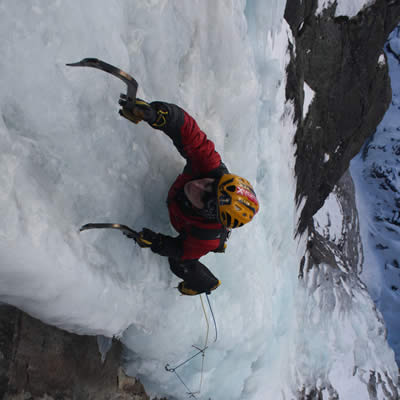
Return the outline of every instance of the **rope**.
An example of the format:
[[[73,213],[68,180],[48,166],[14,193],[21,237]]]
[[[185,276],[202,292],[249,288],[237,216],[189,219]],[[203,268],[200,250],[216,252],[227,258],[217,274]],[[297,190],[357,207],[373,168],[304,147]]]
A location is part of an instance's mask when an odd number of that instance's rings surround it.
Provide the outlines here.
[[[208,303],[211,314],[213,319],[215,331],[215,335],[214,344],[217,341],[218,337],[217,325],[216,322],[212,307],[211,306],[211,305],[208,294],[206,294],[206,296]]]
[[[200,298],[203,311],[206,322],[207,327],[206,336],[204,347],[204,351],[202,354],[202,362],[201,369],[200,382],[199,389],[198,393],[202,392],[201,391],[202,384],[203,380],[204,362],[205,356],[205,349],[207,349],[208,345],[209,325],[209,323],[203,300],[202,295],[200,295]]]
[[[192,398],[197,399],[196,394],[200,394],[202,386],[203,379],[205,352],[208,347],[209,329],[209,322],[206,310],[204,304],[203,299],[201,294],[200,297],[203,312],[207,327],[205,340],[204,347],[200,348],[194,345],[191,346],[195,348],[199,351],[172,369],[168,363],[165,366],[166,371],[174,373],[186,389],[188,395]],[[199,389],[197,392],[192,392],[188,387],[176,370],[189,362],[200,354],[202,355],[202,359]],[[214,344],[217,340],[217,327],[215,318],[207,293],[206,296],[210,311],[213,319],[215,330],[215,335]]]

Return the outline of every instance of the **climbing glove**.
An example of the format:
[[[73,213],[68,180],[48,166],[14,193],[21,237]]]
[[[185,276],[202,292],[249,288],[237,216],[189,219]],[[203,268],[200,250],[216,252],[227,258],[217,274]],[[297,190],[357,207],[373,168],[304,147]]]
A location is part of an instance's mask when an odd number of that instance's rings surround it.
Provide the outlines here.
[[[153,231],[147,228],[143,228],[141,232],[139,232],[139,237],[134,238],[137,244],[142,248],[151,248],[153,244],[156,244],[159,240],[159,235]]]
[[[167,123],[168,115],[168,111],[161,108],[157,107],[157,102],[150,104],[136,97],[133,108],[128,102],[128,99],[126,95],[122,94],[120,96],[119,104],[123,107],[119,110],[119,114],[132,122],[136,124],[143,120],[147,122],[154,128],[159,129],[163,129]]]
[[[136,124],[143,120],[151,124],[156,121],[157,117],[157,111],[152,108],[150,104],[136,97],[133,108],[127,108],[128,100],[127,96],[121,93],[119,103],[123,107],[119,110],[119,114],[132,122]]]

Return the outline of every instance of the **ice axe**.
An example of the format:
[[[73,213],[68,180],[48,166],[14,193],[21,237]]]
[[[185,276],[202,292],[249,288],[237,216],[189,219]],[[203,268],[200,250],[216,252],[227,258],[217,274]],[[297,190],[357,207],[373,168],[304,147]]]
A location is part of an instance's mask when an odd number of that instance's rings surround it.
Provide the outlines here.
[[[129,227],[125,225],[113,223],[89,223],[82,226],[79,231],[81,232],[86,230],[93,229],[116,229],[121,231],[128,236],[135,239],[141,240],[140,235],[141,234],[137,232]]]
[[[128,108],[133,108],[135,104],[136,96],[138,85],[137,81],[131,76],[122,70],[114,66],[96,58],[85,58],[78,62],[66,64],[68,66],[77,67],[90,67],[102,70],[103,71],[109,73],[122,80],[127,86],[126,105],[124,106]]]

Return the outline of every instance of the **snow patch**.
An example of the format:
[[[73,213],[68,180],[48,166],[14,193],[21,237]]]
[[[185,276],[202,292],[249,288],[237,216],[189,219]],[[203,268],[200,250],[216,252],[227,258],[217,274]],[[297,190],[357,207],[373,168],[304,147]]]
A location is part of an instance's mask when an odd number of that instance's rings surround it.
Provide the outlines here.
[[[318,7],[316,11],[316,15],[322,14],[323,10],[331,6],[337,2],[336,12],[335,13],[335,17],[343,16],[347,16],[351,18],[358,14],[359,11],[373,4],[375,0],[350,0],[352,1],[346,0],[318,0]]]
[[[383,66],[386,65],[386,60],[384,54],[381,54],[378,60],[378,64],[379,66]]]
[[[303,85],[304,94],[303,113],[303,119],[305,118],[308,112],[309,107],[312,102],[315,95],[315,92],[310,88],[308,84],[304,81],[304,87]]]
[[[338,243],[342,236],[343,216],[343,212],[340,204],[334,192],[332,192],[327,198],[324,203],[323,207],[317,212],[313,218],[315,227],[318,232],[327,239],[333,242]]]

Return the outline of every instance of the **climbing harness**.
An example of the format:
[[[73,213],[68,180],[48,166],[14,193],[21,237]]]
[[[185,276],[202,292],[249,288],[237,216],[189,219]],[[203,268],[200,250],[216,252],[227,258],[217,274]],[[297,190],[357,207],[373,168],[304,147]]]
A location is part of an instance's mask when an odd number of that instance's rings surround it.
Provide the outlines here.
[[[165,367],[166,371],[174,373],[178,379],[186,389],[189,396],[189,398],[197,399],[196,395],[200,394],[203,381],[204,361],[205,357],[205,353],[208,347],[209,329],[209,322],[206,310],[204,304],[203,299],[201,294],[200,296],[201,304],[205,319],[207,328],[206,329],[206,334],[204,346],[203,348],[193,345],[191,346],[198,350],[196,354],[195,354],[176,366],[172,368],[170,364],[166,364]],[[191,391],[180,375],[178,373],[176,370],[188,363],[201,354],[202,359],[200,379],[199,388],[196,392]],[[214,324],[215,334],[214,343],[216,342],[218,337],[217,328],[215,317],[213,312],[209,298],[207,294],[205,294]]]

